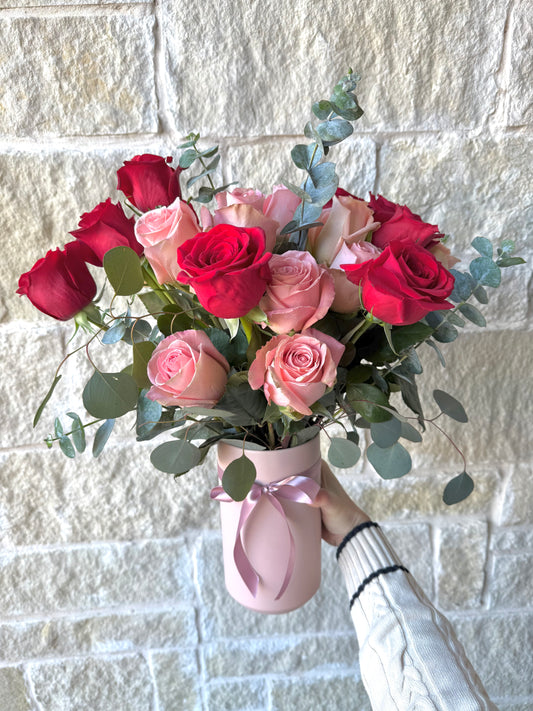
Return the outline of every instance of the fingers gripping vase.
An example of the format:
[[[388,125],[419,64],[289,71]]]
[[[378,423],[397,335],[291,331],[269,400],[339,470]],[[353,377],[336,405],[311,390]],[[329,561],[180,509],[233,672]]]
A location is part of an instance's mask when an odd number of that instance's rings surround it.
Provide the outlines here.
[[[319,509],[309,506],[320,486],[320,468],[321,462],[319,436],[299,446],[282,450],[246,451],[246,455],[256,466],[256,483],[244,502],[234,502],[217,487],[220,506],[225,578],[226,587],[231,596],[245,607],[264,613],[285,613],[300,607],[314,595],[320,584],[321,558],[321,518]],[[218,446],[219,478],[229,463],[242,455],[242,447],[220,442]]]

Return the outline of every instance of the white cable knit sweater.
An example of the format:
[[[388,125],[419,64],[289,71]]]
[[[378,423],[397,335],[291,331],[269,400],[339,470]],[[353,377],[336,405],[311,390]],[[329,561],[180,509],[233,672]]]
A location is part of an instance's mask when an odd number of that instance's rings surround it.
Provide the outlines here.
[[[431,604],[415,581],[401,564],[382,531],[375,522],[360,525],[346,537],[336,553],[351,600],[351,613],[359,642],[361,675],[374,711],[498,711],[495,705],[491,702],[448,621]]]

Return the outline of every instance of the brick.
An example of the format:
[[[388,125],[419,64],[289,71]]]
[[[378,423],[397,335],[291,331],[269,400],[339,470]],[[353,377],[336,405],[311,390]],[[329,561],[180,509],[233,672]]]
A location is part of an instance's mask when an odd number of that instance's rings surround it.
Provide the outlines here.
[[[371,707],[364,687],[357,674],[353,673],[349,675],[306,676],[284,681],[272,681],[272,706],[275,711],[303,711],[310,708],[334,709],[338,711],[353,711],[354,707],[360,711],[371,711]]]
[[[533,22],[530,5],[526,0],[520,0],[513,6],[512,23],[511,60],[510,75],[508,91],[509,98],[508,117],[508,123],[512,126],[520,126],[533,123],[533,96],[532,91],[533,75],[530,63],[527,59],[533,36]]]
[[[302,638],[274,636],[266,639],[256,639],[251,646],[249,640],[226,640],[206,645],[203,652],[207,677],[225,677],[248,676],[253,672],[254,676],[285,673],[289,668],[294,674],[322,668],[353,668],[357,658],[358,648],[354,632],[347,635],[335,636],[328,635],[308,636]]]
[[[221,542],[218,536],[204,536],[197,544],[196,552],[198,581],[201,595],[200,619],[203,639],[208,642],[223,638],[229,639],[243,637],[302,634],[316,632],[348,631],[353,629],[348,607],[348,597],[340,572],[337,568],[333,548],[323,548],[323,562],[321,587],[315,596],[301,608],[290,613],[279,615],[264,615],[247,610],[231,598],[225,589],[224,580]]]
[[[111,615],[85,616],[22,622],[18,621],[0,623],[0,660],[9,661],[35,659],[49,657],[65,657],[79,655],[91,655],[103,653],[131,652],[146,648],[162,648],[179,646],[193,646],[197,643],[194,609],[174,607],[162,612],[119,613]]]
[[[0,708],[12,711],[31,711],[31,705],[26,688],[22,670],[18,668],[5,667],[0,670]]]
[[[532,217],[531,190],[533,171],[528,157],[532,140],[527,136],[498,138],[480,137],[466,140],[451,133],[437,137],[433,136],[401,137],[387,140],[381,148],[379,191],[387,198],[407,205],[429,222],[439,225],[441,231],[451,236],[448,246],[461,257],[475,236],[482,235],[492,240],[511,238],[523,249],[529,247],[529,231]],[[522,267],[511,270],[516,278],[522,279],[527,268]],[[461,176],[460,181],[451,177]]]
[[[29,553],[1,552],[0,557],[0,606],[5,616],[24,614],[42,614],[48,611],[69,611],[100,608],[123,604],[192,602],[192,571],[191,564],[183,539],[178,539],[174,541],[134,543],[121,545],[113,544]]]
[[[473,607],[479,606],[484,580],[487,542],[487,524],[481,520],[471,522],[458,522],[450,524],[441,530],[440,551],[440,568],[438,576],[438,601],[440,606],[446,609],[453,609]]]
[[[493,531],[491,538],[491,545],[494,550],[500,552],[521,552],[525,549],[529,549],[533,550],[533,528],[524,528],[516,529],[511,528],[507,529],[501,529]]]
[[[533,695],[533,667],[531,655],[526,650],[532,650],[533,640],[533,613],[522,611],[517,613],[508,612],[502,615],[479,614],[462,617],[450,615],[450,619],[459,639],[464,646],[468,657],[491,698],[522,697]]]
[[[384,531],[403,564],[407,567],[429,598],[433,595],[433,556],[430,527],[425,524],[405,524],[401,525],[387,524],[383,526]]]
[[[77,711],[84,708],[94,711],[144,711],[152,707],[153,689],[149,669],[145,659],[140,654],[106,659],[94,658],[70,660],[65,660],[59,663],[30,664],[29,668],[35,691],[35,697],[39,704],[48,711]]]
[[[498,608],[503,607],[524,608],[531,607],[533,603],[531,592],[533,585],[533,551],[529,553],[494,555],[494,563],[493,574],[490,581],[489,588],[491,607]]]
[[[207,685],[208,695],[208,705],[207,707],[209,711],[262,711],[268,708],[267,703],[267,696],[266,681],[259,679],[250,679],[246,680],[225,680]]]
[[[1,533],[4,545],[21,545],[88,542],[98,540],[129,540],[137,538],[170,538],[178,535],[186,528],[219,527],[218,505],[209,498],[210,485],[217,481],[213,454],[199,467],[177,479],[156,470],[150,463],[149,453],[158,443],[153,441],[149,447],[136,444],[130,432],[129,439],[109,443],[107,449],[94,461],[89,450],[72,460],[65,458],[58,448],[32,453],[16,453],[0,456],[0,494],[2,498],[3,523]]]
[[[195,652],[186,650],[151,653],[151,662],[157,690],[159,711],[173,711],[178,708],[182,711],[198,711],[202,710],[201,694],[198,683],[199,679],[199,671]]]
[[[125,15],[63,17],[57,16],[2,19],[0,52],[5,58],[0,69],[0,95],[2,134],[8,136],[107,135],[157,131],[156,104],[152,56],[154,49],[153,18]]]
[[[518,463],[512,466],[510,477],[506,485],[503,503],[501,521],[502,525],[521,524],[533,524],[533,493],[530,486],[531,476],[531,465],[528,461],[523,463]]]
[[[354,43],[364,38],[365,51],[359,55],[355,69],[362,74],[360,100],[366,114],[357,130],[468,128],[479,125],[494,106],[494,86],[491,74],[497,70],[506,8],[497,2],[488,8],[479,0],[461,0],[450,15],[447,6],[418,1],[400,5],[392,0],[382,0],[371,5],[345,4],[335,0],[325,9],[310,9],[306,2],[279,1],[247,6],[236,14],[230,1],[182,3],[171,0],[164,21],[167,46],[166,68],[169,103],[179,130],[185,134],[193,124],[201,133],[256,136],[300,133],[311,116],[311,102],[327,97],[340,72],[354,62]],[[465,21],[477,17],[469,32],[464,32]],[[205,97],[209,95],[209,111],[205,111]],[[450,81],[450,76],[459,76],[461,81]]]

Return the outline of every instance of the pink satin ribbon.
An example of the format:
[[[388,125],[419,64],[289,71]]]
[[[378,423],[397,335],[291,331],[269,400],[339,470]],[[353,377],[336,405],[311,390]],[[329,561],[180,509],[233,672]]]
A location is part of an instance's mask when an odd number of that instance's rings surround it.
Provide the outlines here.
[[[234,560],[238,571],[241,577],[255,599],[259,580],[259,576],[248,559],[244,549],[244,536],[246,523],[250,518],[258,502],[265,496],[270,504],[279,512],[286,526],[289,538],[289,557],[284,579],[275,600],[279,600],[286,590],[289,583],[294,569],[295,557],[295,542],[284,510],[279,498],[309,505],[314,501],[320,489],[320,485],[307,475],[317,466],[318,462],[300,474],[292,476],[266,484],[256,481],[247,496],[242,502],[233,553]],[[231,502],[235,501],[224,491],[222,485],[212,488],[210,495],[212,499],[222,502]],[[219,466],[219,479],[222,479],[222,470]]]

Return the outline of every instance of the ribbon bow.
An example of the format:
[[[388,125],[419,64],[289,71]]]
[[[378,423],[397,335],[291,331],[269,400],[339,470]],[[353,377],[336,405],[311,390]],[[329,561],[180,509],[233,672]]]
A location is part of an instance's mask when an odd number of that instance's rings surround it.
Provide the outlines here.
[[[277,510],[283,519],[288,533],[290,545],[288,562],[283,581],[275,600],[279,600],[284,593],[290,581],[294,569],[295,557],[295,542],[285,512],[279,499],[286,499],[297,503],[312,504],[320,489],[320,485],[307,475],[317,465],[316,464],[300,474],[292,476],[266,484],[256,481],[242,504],[237,530],[233,553],[234,560],[238,571],[241,577],[254,598],[256,597],[259,577],[249,560],[244,549],[244,540],[245,524],[252,515],[256,506],[263,497]],[[235,501],[224,491],[223,486],[216,486],[211,490],[210,498],[222,502],[231,502]],[[219,478],[222,479],[222,471],[219,467]]]

